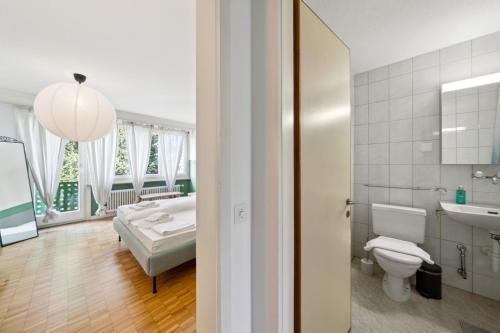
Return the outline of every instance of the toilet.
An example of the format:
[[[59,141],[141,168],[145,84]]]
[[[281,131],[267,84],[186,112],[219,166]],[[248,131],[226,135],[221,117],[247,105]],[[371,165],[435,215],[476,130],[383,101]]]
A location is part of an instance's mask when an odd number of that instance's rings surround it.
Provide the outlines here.
[[[411,288],[409,278],[416,272],[423,262],[424,257],[426,261],[430,261],[430,256],[416,245],[424,242],[426,211],[423,209],[407,207],[377,204],[372,204],[372,213],[373,233],[380,236],[366,244],[365,249],[373,248],[373,254],[378,264],[385,272],[383,280],[383,289],[386,295],[393,300],[399,302],[405,302],[411,297]]]

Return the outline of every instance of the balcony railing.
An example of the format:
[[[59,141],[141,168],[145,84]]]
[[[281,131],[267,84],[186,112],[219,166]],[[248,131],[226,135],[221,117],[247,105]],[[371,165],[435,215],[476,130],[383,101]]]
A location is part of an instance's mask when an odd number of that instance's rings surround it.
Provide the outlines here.
[[[74,211],[79,209],[79,181],[73,182],[60,182],[58,188],[55,200],[55,207],[57,211],[62,212]],[[36,192],[35,199],[35,210],[37,215],[41,215],[45,213],[46,208],[39,195],[37,190]]]

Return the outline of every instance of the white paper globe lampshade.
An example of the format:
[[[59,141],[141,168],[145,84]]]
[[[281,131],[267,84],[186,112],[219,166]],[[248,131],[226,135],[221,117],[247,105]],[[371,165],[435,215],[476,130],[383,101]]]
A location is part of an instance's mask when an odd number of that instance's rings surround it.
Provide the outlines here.
[[[34,112],[39,122],[52,133],[60,137],[73,141],[83,142],[96,140],[106,135],[112,131],[116,123],[116,113],[114,108],[105,96],[99,92],[91,88],[75,83],[57,83],[48,86],[39,92],[34,101]]]

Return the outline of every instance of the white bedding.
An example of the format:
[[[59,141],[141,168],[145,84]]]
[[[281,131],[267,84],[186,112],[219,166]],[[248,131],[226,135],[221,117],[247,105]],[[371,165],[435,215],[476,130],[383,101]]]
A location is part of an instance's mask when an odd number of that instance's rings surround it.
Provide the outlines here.
[[[118,218],[118,220],[127,227],[136,238],[152,253],[154,253],[170,249],[184,243],[190,242],[196,238],[196,228],[195,221],[192,228],[176,233],[163,236],[149,228],[141,227],[143,220],[132,221],[131,223],[125,223],[122,219]],[[171,214],[173,217],[173,221],[178,220],[189,220],[196,221],[196,213],[195,209],[190,209]]]
[[[153,207],[149,207],[144,209],[138,210],[134,210],[132,207],[135,205],[127,205],[118,207],[117,212],[117,216],[121,222],[128,224],[133,221],[143,219],[155,213],[160,212],[165,212],[171,214],[181,211],[188,210],[195,210],[196,206],[196,196],[186,197],[182,197],[170,199],[158,200],[155,202],[159,204]]]

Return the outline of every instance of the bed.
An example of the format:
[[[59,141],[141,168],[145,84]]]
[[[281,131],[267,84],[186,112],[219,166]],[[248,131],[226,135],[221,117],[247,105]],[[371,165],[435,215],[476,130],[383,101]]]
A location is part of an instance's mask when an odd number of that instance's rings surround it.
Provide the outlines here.
[[[119,207],[117,215],[113,220],[113,224],[114,230],[119,234],[119,241],[123,241],[134,256],[146,274],[152,278],[152,292],[157,293],[156,282],[156,276],[161,273],[195,258],[196,256],[196,227],[166,236],[162,236],[149,229],[140,227],[140,224],[133,222],[141,220],[156,211],[166,211],[176,219],[194,219],[196,222],[196,197],[183,197],[181,198],[162,200],[157,201],[158,207],[153,208],[138,212],[134,212],[130,208],[131,205]]]

